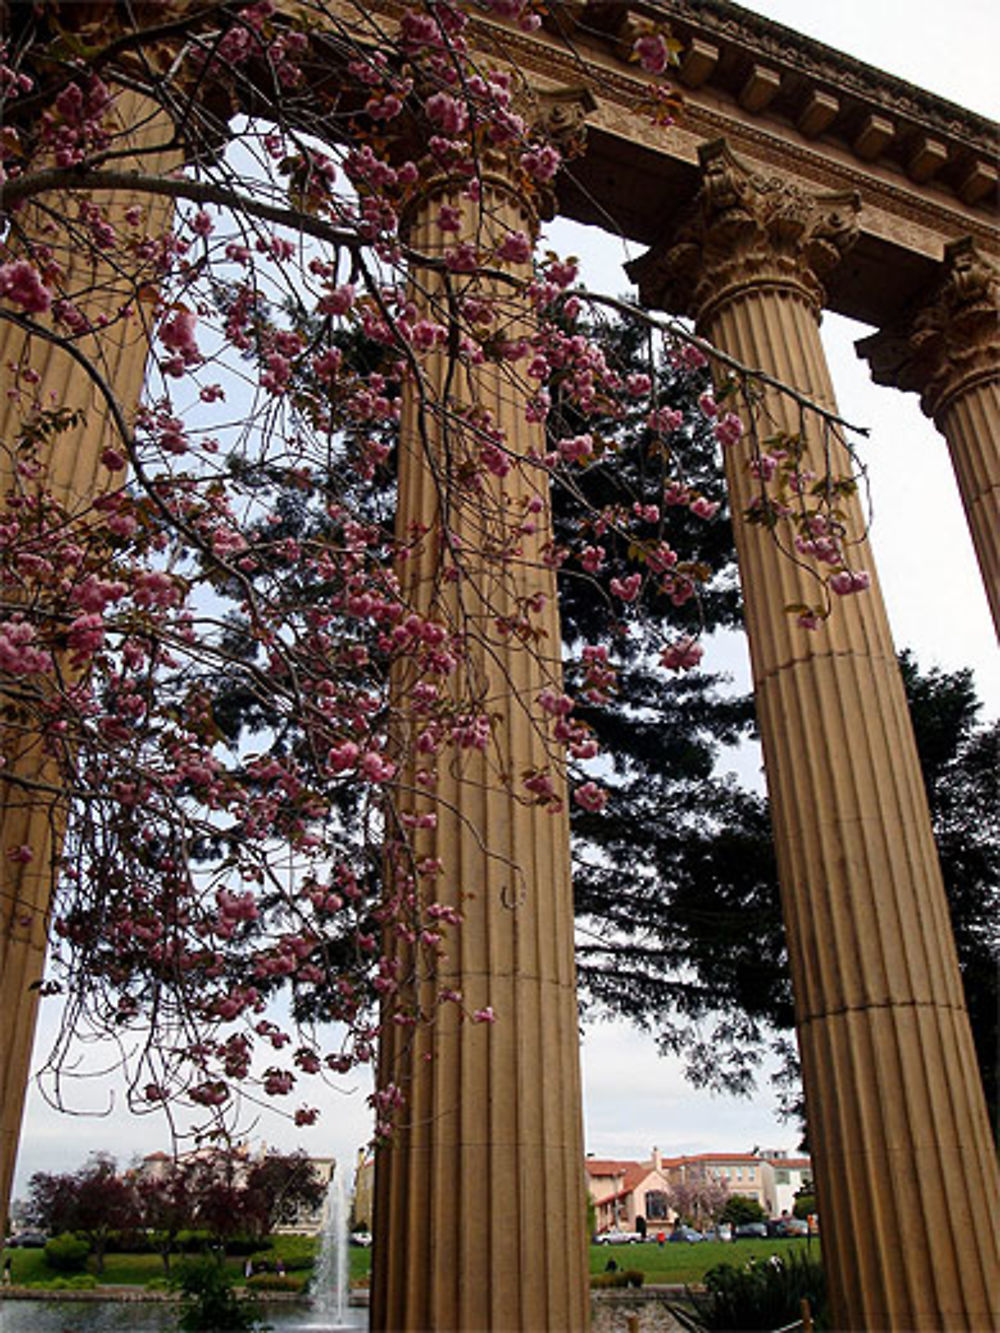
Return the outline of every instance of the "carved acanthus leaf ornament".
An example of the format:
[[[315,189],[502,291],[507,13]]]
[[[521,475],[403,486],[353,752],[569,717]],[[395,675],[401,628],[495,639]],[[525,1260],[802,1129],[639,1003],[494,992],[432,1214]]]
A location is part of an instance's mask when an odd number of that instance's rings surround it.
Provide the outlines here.
[[[947,244],[944,255],[944,273],[934,288],[899,323],[855,343],[858,355],[868,362],[874,382],[919,393],[923,410],[930,418],[937,418],[955,397],[977,383],[1000,377],[1000,266],[968,237]]]
[[[784,287],[804,295],[819,313],[825,298],[823,281],[857,238],[860,197],[855,190],[814,196],[785,180],[755,175],[733,155],[725,140],[716,140],[698,149],[703,182],[679,231],[627,267],[645,304],[696,318],[700,326],[708,325],[713,309],[746,287]]]

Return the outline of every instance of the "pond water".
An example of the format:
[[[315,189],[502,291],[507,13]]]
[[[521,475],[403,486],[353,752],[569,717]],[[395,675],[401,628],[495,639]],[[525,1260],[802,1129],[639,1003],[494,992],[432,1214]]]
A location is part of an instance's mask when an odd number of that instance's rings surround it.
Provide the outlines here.
[[[0,1333],[177,1333],[178,1306],[166,1303],[90,1301],[86,1302],[2,1300],[0,1304]],[[332,1333],[333,1328],[359,1330],[368,1328],[367,1308],[349,1308],[345,1313],[345,1322],[334,1325],[305,1305],[261,1302],[259,1307],[261,1319],[278,1333]]]

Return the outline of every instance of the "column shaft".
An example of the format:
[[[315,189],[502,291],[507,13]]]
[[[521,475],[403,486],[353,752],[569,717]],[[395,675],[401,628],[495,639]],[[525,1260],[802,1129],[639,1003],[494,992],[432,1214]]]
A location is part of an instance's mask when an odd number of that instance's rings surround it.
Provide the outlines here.
[[[57,759],[27,727],[15,693],[0,675],[0,704],[5,712],[0,747],[0,895],[0,1221],[7,1214],[37,1018],[38,986],[44,971],[51,897],[67,819],[67,803]],[[6,367],[31,367],[40,377],[33,391],[43,405],[83,410],[86,421],[56,437],[43,475],[28,483],[17,471],[13,445],[26,409],[24,400],[5,396],[0,401],[0,498],[13,489],[45,488],[72,512],[85,513],[94,494],[106,488],[110,477],[100,461],[101,450],[113,440],[105,399],[92,378],[64,350],[41,339],[29,339],[17,326],[0,320],[0,364]],[[77,346],[92,363],[128,414],[139,403],[149,343],[141,321],[114,319],[108,328],[77,340]],[[57,254],[65,270],[64,291],[93,289],[78,303],[90,319],[114,310],[132,295],[126,274],[82,251]],[[116,106],[120,125],[149,145],[164,124],[149,115],[149,104],[130,93],[121,95]],[[111,220],[119,220],[130,205],[147,202],[137,195],[107,192],[97,198]],[[153,234],[168,223],[170,204],[155,198],[148,202],[149,229]],[[17,590],[0,589],[0,616],[17,611]],[[176,165],[176,152],[144,159],[152,172]],[[11,858],[11,848],[31,848],[30,862]],[[74,208],[65,200],[46,200],[51,206]]]
[[[947,243],[937,278],[895,322],[856,343],[857,354],[868,361],[875,382],[920,394],[922,408],[946,438],[994,621],[1000,635],[1000,317],[1000,266],[995,255],[986,254],[969,236]]]
[[[996,629],[1000,636],[1000,377],[975,383],[949,400],[939,412],[938,421],[948,443],[953,466]]]
[[[784,606],[815,601],[815,586],[764,531],[737,522],[737,541],[794,985],[807,1109],[835,1326],[847,1330],[983,1329],[994,1326],[1000,1278],[995,1208],[999,1180],[915,746],[879,588],[836,602],[831,619],[813,635],[799,628]],[[804,293],[761,282],[718,305],[704,329],[711,341],[749,366],[758,366],[830,408],[835,407],[812,301]],[[739,450],[731,450],[726,461],[733,511],[738,515],[753,501],[756,485]],[[762,406],[763,433],[800,430],[799,410],[788,399],[769,391]],[[824,446],[813,424],[805,468],[849,472],[844,451],[830,439]],[[846,523],[853,534],[865,528],[859,504],[851,500]],[[872,570],[871,554],[864,545],[852,548],[852,566]]]
[[[408,599],[470,639],[467,674],[453,684],[456,700],[474,676],[493,725],[489,747],[446,750],[430,765],[406,747],[400,802],[405,809],[436,812],[437,827],[417,834],[417,855],[441,858],[444,870],[424,895],[458,907],[464,916],[432,974],[414,982],[410,997],[430,1020],[414,1029],[387,1024],[381,1054],[381,1079],[398,1082],[407,1097],[395,1130],[376,1156],[373,1330],[585,1331],[589,1323],[580,1086],[567,816],[532,802],[521,777],[550,763],[549,751],[530,714],[543,687],[560,687],[560,639],[554,575],[539,560],[549,525],[546,475],[525,456],[544,447],[541,428],[525,424],[523,395],[510,376],[489,365],[469,371],[451,365],[443,352],[425,362],[426,399],[411,389],[402,422],[398,532],[403,539],[415,521],[429,529],[421,553],[399,568]],[[487,480],[478,494],[466,490],[463,473],[477,446],[473,434],[444,424],[440,411],[447,393],[450,412],[476,404],[506,431],[510,472]],[[533,230],[533,222],[511,191],[490,184],[477,217],[495,241],[507,229]],[[410,239],[419,252],[442,248],[434,218],[442,202],[472,213],[460,195],[446,192],[423,204]],[[543,634],[531,648],[499,626],[523,614],[524,600],[541,593],[546,609],[531,621]],[[452,582],[440,537],[445,528],[462,542],[461,572]],[[413,679],[399,674],[395,690],[404,731]],[[535,533],[519,532],[533,496],[544,501]],[[436,767],[433,795],[411,795],[428,766]],[[464,1007],[434,1002],[441,987],[461,992]],[[489,1005],[496,1011],[495,1025],[473,1023],[467,1016]],[[492,554],[509,544],[521,550],[512,561]],[[424,296],[438,279],[421,272]]]

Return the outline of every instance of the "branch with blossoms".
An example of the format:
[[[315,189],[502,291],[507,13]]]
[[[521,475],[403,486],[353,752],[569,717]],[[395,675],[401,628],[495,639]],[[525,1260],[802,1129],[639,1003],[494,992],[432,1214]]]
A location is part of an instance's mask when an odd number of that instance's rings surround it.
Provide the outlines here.
[[[52,1068],[67,1068],[75,1032],[113,1035],[136,1109],[189,1107],[225,1121],[246,1100],[294,1104],[311,1077],[341,1078],[374,1058],[380,1022],[433,1023],[437,1006],[413,1008],[414,979],[432,978],[462,919],[434,890],[443,868],[419,856],[419,829],[430,825],[403,781],[423,754],[457,764],[468,749],[485,754],[496,782],[511,785],[493,738],[486,661],[544,746],[545,761],[514,784],[515,799],[556,808],[569,773],[578,805],[600,810],[596,741],[575,713],[615,690],[614,637],[652,605],[695,608],[713,570],[667,542],[662,519],[670,506],[711,524],[720,503],[684,481],[685,414],[660,402],[656,372],[621,374],[603,345],[570,261],[543,254],[523,279],[535,239],[494,212],[489,179],[499,154],[534,212],[544,213],[558,171],[573,169],[534,118],[536,98],[502,56],[503,23],[535,27],[540,14],[524,0],[414,4],[385,22],[366,5],[197,5],[167,23],[161,8],[49,6],[20,13],[0,60],[4,233],[0,258],[0,318],[11,385],[0,440],[0,679],[5,709],[0,790],[4,821],[49,811],[47,839],[0,846],[15,887],[29,868],[52,879],[53,952],[45,989],[68,1001]],[[553,646],[542,643],[539,597],[508,605],[481,572],[532,566],[570,571],[609,605],[610,641],[579,644],[563,685]],[[395,530],[395,460],[402,400],[409,395],[435,493],[436,523]],[[525,455],[484,400],[457,392],[485,367],[526,420],[549,430],[545,452]],[[620,434],[639,411],[658,488],[653,500],[623,475],[609,491]],[[416,201],[444,176],[458,201],[439,204],[433,246],[414,246],[407,230]],[[696,624],[677,634],[664,622],[660,658],[665,670],[689,670],[701,657]],[[797,455],[768,446],[759,474],[790,513]],[[401,569],[426,560],[450,593],[429,608],[409,594]],[[543,688],[522,698],[497,646],[543,661]],[[725,448],[739,441],[740,420],[714,397],[696,409]],[[837,534],[809,510],[797,554],[827,561]],[[636,57],[658,78],[672,58],[668,39],[654,29],[638,35]],[[556,489],[576,513],[570,541],[540,540]],[[121,364],[152,349],[139,401],[122,390]],[[696,368],[711,350],[671,328],[674,362]],[[534,492],[512,516],[506,477],[530,474]],[[813,479],[829,516],[841,482]],[[376,1111],[386,1123],[397,1094],[386,1077]],[[290,1115],[309,1124],[317,1109],[306,1099]]]

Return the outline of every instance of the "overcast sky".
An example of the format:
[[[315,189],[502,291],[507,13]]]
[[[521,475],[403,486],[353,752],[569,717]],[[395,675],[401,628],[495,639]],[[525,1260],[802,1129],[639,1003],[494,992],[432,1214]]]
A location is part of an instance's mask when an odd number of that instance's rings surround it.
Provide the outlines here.
[[[1000,668],[992,627],[944,444],[912,396],[874,389],[852,345],[867,329],[829,315],[823,326],[841,410],[848,419],[873,428],[867,451],[874,502],[873,544],[897,644],[915,649],[922,666],[973,667],[990,716],[1000,715]],[[586,1146],[599,1156],[645,1157],[655,1143],[666,1153],[795,1146],[795,1135],[771,1116],[772,1095],[766,1088],[750,1103],[692,1093],[673,1062],[657,1058],[652,1042],[618,1023],[590,1029],[584,1047]],[[822,0],[760,0],[752,9],[980,113],[999,119],[997,58],[1000,47],[1000,5],[994,0]],[[118,1114],[100,1118],[70,1118],[52,1113],[31,1088],[14,1192],[18,1193],[34,1170],[72,1170],[94,1149],[108,1150],[125,1162],[135,1153],[170,1147],[160,1123],[154,1116],[138,1122]],[[320,1124],[312,1131],[293,1130],[271,1120],[260,1126],[259,1135],[286,1148],[301,1145],[316,1154],[350,1158],[369,1134],[363,1088],[328,1096]],[[621,291],[620,252],[611,242],[592,258],[595,285]],[[79,1093],[77,1105],[106,1108],[108,1093]],[[565,247],[581,251],[578,239]]]

